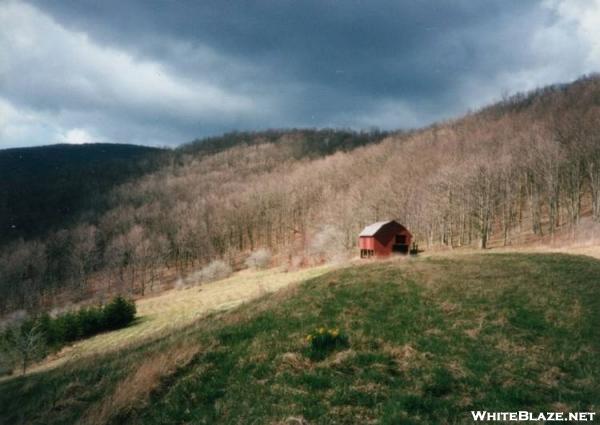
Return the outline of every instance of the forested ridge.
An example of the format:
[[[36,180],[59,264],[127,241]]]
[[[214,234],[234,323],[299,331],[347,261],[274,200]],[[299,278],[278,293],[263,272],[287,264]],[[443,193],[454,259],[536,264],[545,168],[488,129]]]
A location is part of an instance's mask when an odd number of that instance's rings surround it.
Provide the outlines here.
[[[550,235],[562,229],[575,229],[583,215],[600,220],[600,76],[589,76],[567,85],[553,86],[511,97],[465,117],[414,131],[388,134],[306,130],[238,133],[185,145],[167,158],[159,169],[115,187],[106,197],[106,211],[45,236],[5,245],[0,256],[0,311],[51,305],[56,294],[67,292],[77,299],[84,299],[99,291],[142,293],[160,281],[164,269],[180,276],[217,258],[237,266],[242,257],[262,247],[271,250],[279,263],[297,265],[326,260],[353,251],[360,227],[373,221],[395,217],[412,231],[421,246],[481,246],[515,244],[523,234]]]
[[[150,147],[120,144],[96,143],[98,144],[73,145],[61,144],[38,147],[5,149],[0,151],[0,179],[2,183],[0,191],[0,245],[19,238],[29,239],[44,236],[50,231],[63,228],[78,220],[88,209],[100,213],[106,206],[102,198],[113,187],[128,180],[154,170],[162,163],[162,157],[167,151]]]
[[[257,133],[237,132],[193,141],[173,150],[124,144],[96,143],[77,145],[60,144],[37,147],[4,149],[0,153],[0,246],[20,238],[25,240],[43,237],[49,232],[65,228],[80,221],[93,221],[109,207],[105,197],[114,187],[153,171],[166,164],[181,165],[190,154],[197,158],[215,154],[242,144],[249,145],[280,142],[285,135],[302,133],[291,154],[294,158],[323,156],[341,150],[347,150],[380,140],[386,135],[382,132],[357,133],[338,130],[271,130]]]

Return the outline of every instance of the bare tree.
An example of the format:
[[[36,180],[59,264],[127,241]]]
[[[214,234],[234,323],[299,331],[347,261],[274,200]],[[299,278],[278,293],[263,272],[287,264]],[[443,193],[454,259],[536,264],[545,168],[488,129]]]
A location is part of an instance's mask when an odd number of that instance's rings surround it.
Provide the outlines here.
[[[45,338],[38,324],[29,327],[19,326],[12,328],[7,339],[3,344],[2,351],[2,357],[6,360],[15,362],[20,368],[23,375],[25,374],[28,367],[32,362],[38,360],[45,351]]]

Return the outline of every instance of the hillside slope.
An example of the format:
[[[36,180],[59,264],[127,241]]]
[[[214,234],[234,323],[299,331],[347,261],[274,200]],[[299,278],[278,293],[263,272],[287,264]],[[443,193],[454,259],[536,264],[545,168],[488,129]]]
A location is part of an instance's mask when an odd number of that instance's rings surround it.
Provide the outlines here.
[[[311,424],[394,423],[472,423],[469,410],[512,411],[595,411],[600,401],[600,285],[600,262],[592,258],[557,254],[482,254],[438,258],[434,257],[373,264],[337,270],[311,280],[298,287],[269,296],[227,313],[215,314],[169,336],[129,347],[118,352],[78,359],[60,368],[0,383],[1,423],[19,424],[120,423],[283,423],[291,417],[304,418]],[[305,336],[320,326],[337,327],[348,337],[348,345],[329,353],[323,358],[312,358]]]
[[[58,145],[0,151],[0,177],[5,184],[0,185],[0,314],[23,308],[34,311],[40,308],[48,309],[57,304],[61,307],[65,299],[75,301],[89,298],[94,289],[90,283],[92,277],[119,291],[129,291],[129,271],[120,270],[138,262],[138,253],[144,250],[148,255],[145,268],[156,274],[155,267],[175,266],[180,274],[198,259],[195,252],[192,257],[175,239],[199,237],[197,228],[191,229],[178,221],[150,231],[151,219],[143,224],[136,218],[151,205],[160,214],[180,218],[182,204],[190,197],[194,202],[205,202],[214,197],[210,193],[197,193],[207,187],[225,191],[240,183],[262,177],[261,173],[283,162],[292,164],[378,142],[387,135],[381,132],[362,132],[308,129],[234,133],[190,143],[172,151],[130,145],[96,144],[78,146]],[[173,186],[173,173],[188,181],[186,188]],[[190,181],[190,164],[202,164],[199,173]],[[112,272],[116,272],[124,278],[115,287]],[[203,262],[215,256],[215,249],[205,252]],[[137,189],[139,183],[150,191],[147,197]],[[160,194],[164,190],[164,195],[180,197],[173,202]],[[199,216],[188,222],[195,226]],[[149,180],[141,178],[146,173]]]
[[[217,259],[239,268],[252,250],[269,249],[280,264],[314,264],[355,253],[356,235],[366,223],[395,218],[407,227],[422,247],[500,247],[544,240],[554,241],[557,234],[574,236],[584,219],[600,223],[600,76],[590,76],[568,84],[548,87],[523,95],[518,95],[461,118],[408,133],[393,133],[381,141],[382,134],[303,130],[234,134],[186,146],[160,169],[118,186],[106,197],[107,209],[48,237],[8,246],[0,252],[0,314],[20,309],[39,310],[113,293],[142,294],[167,268],[175,276],[182,276]]]
[[[162,150],[150,147],[120,144],[99,144],[69,145],[59,144],[48,146],[0,150],[0,242],[0,246],[12,240],[20,238],[30,239],[43,237],[53,230],[68,227],[79,219],[78,214],[93,209],[95,214],[100,214],[106,206],[102,197],[115,187],[130,179],[140,177],[143,173],[155,170]]]
[[[379,141],[385,137],[387,133],[377,132],[359,133],[341,130],[299,130],[291,129],[256,132],[242,132],[196,140],[171,151],[144,146],[121,144],[97,143],[78,145],[59,144],[46,146],[0,150],[0,179],[3,183],[0,187],[0,246],[16,239],[44,238],[51,231],[70,227],[78,221],[91,220],[102,214],[107,206],[105,196],[115,187],[153,171],[173,160],[176,165],[189,156],[198,158],[217,154],[238,146],[252,146],[268,143],[293,145],[289,155],[297,159],[305,157],[318,157],[352,149]],[[89,214],[85,217],[77,216],[86,210]]]

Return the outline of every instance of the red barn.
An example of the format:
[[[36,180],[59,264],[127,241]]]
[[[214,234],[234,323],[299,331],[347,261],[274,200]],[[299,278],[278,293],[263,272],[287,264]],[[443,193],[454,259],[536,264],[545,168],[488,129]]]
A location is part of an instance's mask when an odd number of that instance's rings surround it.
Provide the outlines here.
[[[361,258],[368,258],[374,256],[387,256],[393,253],[398,253],[407,254],[412,240],[412,235],[404,226],[393,220],[373,223],[365,227],[359,235],[359,245]]]

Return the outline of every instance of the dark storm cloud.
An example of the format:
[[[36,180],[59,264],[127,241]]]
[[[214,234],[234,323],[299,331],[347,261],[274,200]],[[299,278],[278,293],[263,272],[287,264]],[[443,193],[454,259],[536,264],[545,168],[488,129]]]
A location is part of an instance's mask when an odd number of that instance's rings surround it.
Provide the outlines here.
[[[486,67],[476,58],[494,44],[493,34],[515,30],[522,16],[530,17],[534,3],[517,1],[459,2],[390,1],[386,2],[335,2],[319,0],[312,2],[284,1],[241,2],[141,2],[125,1],[83,2],[79,1],[39,2],[40,6],[75,30],[90,32],[107,44],[125,46],[130,50],[174,63],[191,73],[195,71],[194,65],[169,48],[169,41],[182,41],[192,44],[199,43],[261,67],[273,77],[336,88],[345,92],[378,95],[393,93],[421,97],[448,87],[454,74],[475,67]],[[485,32],[493,33],[491,41]],[[493,56],[487,59],[494,62]]]
[[[84,130],[88,136],[121,141],[172,144],[227,130],[296,126],[368,127],[377,126],[388,128],[412,127],[453,116],[498,98],[501,94],[574,77],[593,68],[582,41],[580,15],[566,16],[559,0],[541,3],[504,0],[472,1],[265,1],[240,2],[226,1],[67,1],[35,1],[30,3],[10,2],[9,18],[41,22],[48,27],[49,37],[56,36],[57,71],[64,74],[64,61],[73,61],[70,74],[52,78],[40,71],[27,71],[27,67],[53,56],[43,52],[31,57],[11,47],[7,56],[20,57],[20,66],[8,67],[6,83],[0,86],[0,98],[18,116],[42,114],[41,120],[56,120],[54,131]],[[569,62],[549,63],[569,48]],[[544,39],[553,38],[554,48],[544,46]]]

